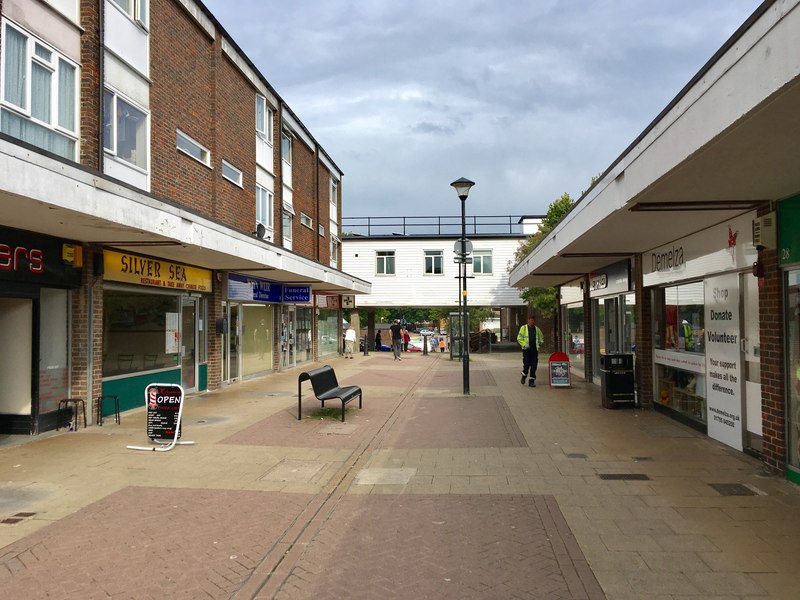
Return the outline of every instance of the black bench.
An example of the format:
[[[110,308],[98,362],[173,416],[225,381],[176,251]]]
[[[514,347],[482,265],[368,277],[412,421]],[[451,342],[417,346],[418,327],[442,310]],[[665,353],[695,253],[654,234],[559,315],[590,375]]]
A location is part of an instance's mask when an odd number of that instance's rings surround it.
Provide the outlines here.
[[[339,386],[334,370],[331,366],[326,365],[317,369],[301,373],[298,380],[298,421],[301,417],[302,382],[311,381],[315,397],[320,401],[323,408],[326,400],[339,399],[342,403],[342,422],[345,421],[345,405],[358,396],[359,402],[359,408],[362,408],[362,389],[358,386]]]

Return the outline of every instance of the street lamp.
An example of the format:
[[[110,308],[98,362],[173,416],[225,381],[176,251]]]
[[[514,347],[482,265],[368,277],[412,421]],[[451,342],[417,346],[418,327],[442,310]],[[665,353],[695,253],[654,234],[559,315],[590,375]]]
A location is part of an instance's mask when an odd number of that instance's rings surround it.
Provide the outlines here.
[[[463,311],[462,319],[462,339],[461,350],[463,374],[463,392],[466,396],[470,393],[469,374],[469,321],[467,303],[467,270],[466,266],[467,250],[465,203],[471,188],[475,183],[463,177],[451,183],[461,201],[461,233],[459,259],[459,275],[462,281],[461,290],[461,296],[463,300],[461,307]]]

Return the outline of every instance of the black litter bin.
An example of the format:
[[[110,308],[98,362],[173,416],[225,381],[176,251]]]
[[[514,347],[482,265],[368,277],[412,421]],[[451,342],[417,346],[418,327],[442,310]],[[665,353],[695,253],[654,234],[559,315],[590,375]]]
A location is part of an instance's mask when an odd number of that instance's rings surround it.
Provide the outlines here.
[[[614,408],[616,404],[625,403],[631,403],[635,401],[635,389],[633,359],[633,354],[627,353],[607,353],[600,356],[601,392],[602,406],[606,408]]]

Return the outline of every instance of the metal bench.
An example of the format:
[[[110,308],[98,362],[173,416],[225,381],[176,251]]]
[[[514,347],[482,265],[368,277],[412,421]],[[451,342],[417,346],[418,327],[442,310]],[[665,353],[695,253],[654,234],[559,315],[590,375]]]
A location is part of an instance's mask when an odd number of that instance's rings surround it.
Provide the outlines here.
[[[362,389],[358,386],[339,386],[334,370],[331,366],[326,365],[317,369],[301,373],[298,379],[298,420],[301,420],[302,385],[303,381],[310,381],[316,398],[320,401],[323,409],[327,400],[339,399],[342,403],[342,412],[341,421],[345,421],[345,405],[358,396],[360,410],[362,406]]]

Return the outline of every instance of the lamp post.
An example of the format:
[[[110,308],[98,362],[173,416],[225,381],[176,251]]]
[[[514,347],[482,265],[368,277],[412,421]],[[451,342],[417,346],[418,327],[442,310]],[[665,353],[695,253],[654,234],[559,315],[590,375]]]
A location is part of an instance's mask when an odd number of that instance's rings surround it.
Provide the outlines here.
[[[450,184],[455,190],[461,202],[461,233],[459,259],[459,273],[462,279],[461,294],[461,307],[463,311],[462,320],[462,344],[461,351],[463,374],[463,392],[465,396],[470,393],[469,374],[469,321],[467,304],[467,270],[466,266],[467,250],[465,203],[471,188],[475,183],[463,177]]]

